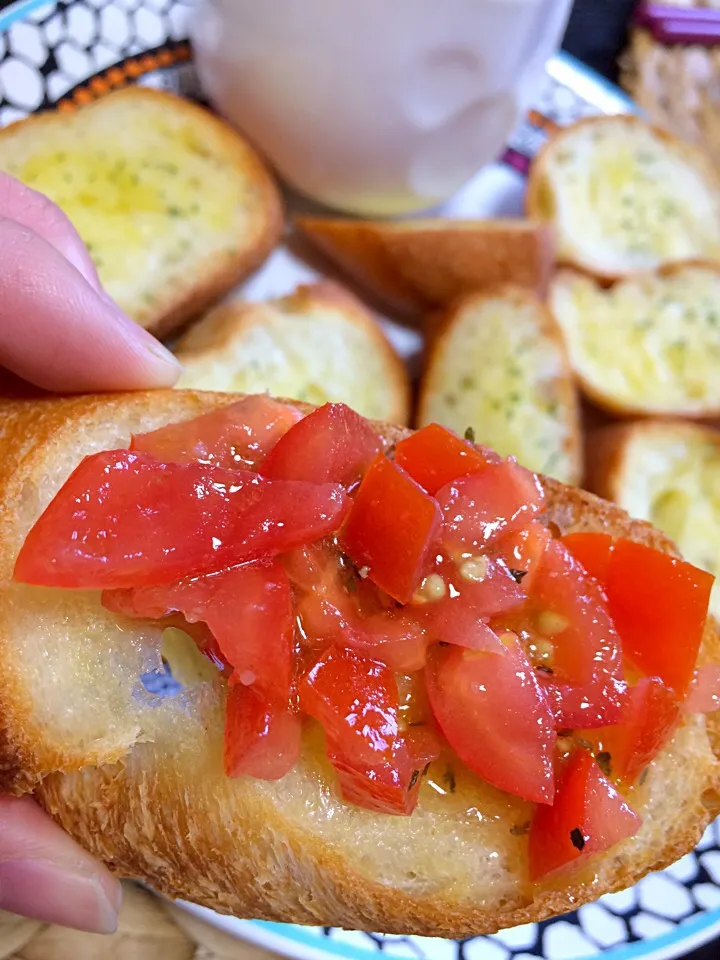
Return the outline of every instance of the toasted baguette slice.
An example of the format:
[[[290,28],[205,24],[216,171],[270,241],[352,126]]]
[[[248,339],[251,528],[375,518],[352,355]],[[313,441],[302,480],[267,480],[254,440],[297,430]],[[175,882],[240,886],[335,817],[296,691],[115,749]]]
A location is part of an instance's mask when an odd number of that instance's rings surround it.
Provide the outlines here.
[[[589,117],[560,131],[545,146],[535,160],[530,173],[527,196],[528,215],[555,227],[559,260],[609,280],[681,260],[697,258],[720,259],[720,182],[710,162],[699,149],[634,116]]]
[[[410,818],[382,816],[340,803],[320,745],[309,734],[300,765],[279,783],[225,778],[222,767],[224,689],[219,678],[162,700],[143,694],[137,676],[160,661],[158,626],[130,620],[118,627],[93,594],[24,587],[9,583],[15,558],[28,530],[83,455],[129,442],[130,433],[189,418],[232,401],[238,397],[166,391],[144,394],[5,403],[2,407],[3,434],[0,444],[0,654],[0,788],[17,792],[30,789],[64,828],[119,873],[144,879],[162,892],[243,917],[441,936],[472,935],[561,913],[609,891],[624,887],[689,851],[720,806],[718,793],[720,766],[714,752],[716,715],[688,717],[668,746],[649,767],[646,781],[633,792],[632,803],[645,822],[637,836],[588,864],[584,872],[531,891],[525,883],[529,805],[493,789],[458,767],[453,781],[445,768],[430,770],[421,791],[419,808]],[[658,531],[591,495],[546,478],[548,518],[560,531],[605,530],[672,552],[672,544]],[[702,657],[720,660],[719,639],[712,621],[707,624]],[[408,434],[400,428],[377,424],[389,446]]]
[[[531,294],[512,286],[489,294],[475,293],[462,298],[442,316],[430,346],[426,369],[421,385],[418,415],[419,426],[436,421],[462,434],[471,426],[476,440],[505,455],[513,455],[525,466],[571,484],[580,482],[581,448],[579,405],[562,335],[550,312]]]
[[[265,391],[312,403],[345,402],[366,417],[406,423],[409,416],[410,386],[406,367],[389,343],[377,321],[355,297],[330,281],[300,287],[290,296],[260,303],[232,302],[218,307],[188,331],[175,350],[185,369],[178,386],[182,388],[250,393]]]
[[[465,293],[511,282],[544,296],[553,267],[554,250],[550,231],[542,225],[525,220],[464,220],[432,219],[397,222],[332,219],[302,217],[294,221],[299,230],[348,275],[396,310],[417,314],[446,304]]]
[[[551,286],[549,305],[563,331],[573,367],[586,394],[601,407],[618,414],[675,415],[706,419],[720,414],[720,264],[685,263],[625,280],[609,289],[574,271],[559,271]]]
[[[617,503],[632,516],[649,521],[670,536],[688,561],[720,577],[720,431],[686,422],[668,420],[611,426],[597,432],[588,439],[588,485],[598,494]],[[720,586],[716,581],[711,598],[711,613],[720,618]]]
[[[278,191],[257,154],[241,136],[207,110],[168,93],[136,86],[112,93],[72,115],[52,111],[15,123],[0,132],[0,168],[53,199],[70,217],[88,247],[106,290],[135,321],[159,336],[168,335],[231,288],[264,260],[278,239],[282,228],[282,210]]]

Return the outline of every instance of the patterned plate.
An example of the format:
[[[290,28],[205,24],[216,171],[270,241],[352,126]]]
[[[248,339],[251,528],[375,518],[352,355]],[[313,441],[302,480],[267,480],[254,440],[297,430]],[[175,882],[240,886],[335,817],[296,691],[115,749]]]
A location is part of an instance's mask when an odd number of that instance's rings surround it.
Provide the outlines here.
[[[230,932],[298,960],[323,960],[332,955],[355,960],[369,960],[378,954],[420,960],[577,960],[602,954],[605,960],[665,960],[679,956],[720,934],[720,821],[709,827],[697,849],[664,872],[650,876],[628,891],[607,896],[564,917],[463,941],[387,936],[228,919],[189,904],[187,908]],[[137,82],[166,88],[193,97],[201,97],[187,41],[187,23],[193,0],[20,0],[0,10],[0,127],[39,110],[53,107],[68,112],[126,83]],[[634,105],[621,92],[564,54],[550,61],[535,107],[514,133],[500,162],[483,172],[446,205],[444,213],[451,216],[487,216],[521,210],[524,177],[529,161],[552,128],[591,114],[635,111]],[[250,300],[278,295],[315,276],[312,267],[281,247],[242,290]],[[407,357],[417,345],[411,334],[391,324],[387,332]],[[153,678],[159,691],[164,687],[163,677]]]

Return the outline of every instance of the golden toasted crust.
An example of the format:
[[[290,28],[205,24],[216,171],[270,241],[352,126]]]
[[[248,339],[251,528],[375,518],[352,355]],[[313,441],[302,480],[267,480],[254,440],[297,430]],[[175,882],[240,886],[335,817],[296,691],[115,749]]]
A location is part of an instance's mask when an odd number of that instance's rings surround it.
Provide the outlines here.
[[[515,286],[501,286],[490,291],[466,294],[433,319],[419,395],[417,421],[418,427],[435,420],[461,434],[472,425],[477,441],[498,450],[502,455],[512,455],[531,470],[548,472],[572,485],[579,483],[582,460],[579,401],[563,335],[554,317],[533,293]],[[532,396],[522,397],[524,389],[532,390]],[[473,385],[462,390],[463,380]],[[449,394],[454,400],[450,406],[446,400]]]
[[[494,828],[458,812],[457,835],[445,832],[448,820],[434,816],[424,800],[412,818],[385,818],[338,804],[308,754],[298,770],[276,785],[245,779],[229,781],[222,774],[222,690],[201,688],[172,718],[159,706],[152,713],[143,743],[136,743],[121,761],[97,766],[91,753],[80,771],[75,763],[63,774],[15,725],[17,692],[0,673],[0,717],[5,724],[0,767],[5,782],[21,786],[25,758],[47,765],[29,768],[29,782],[44,774],[35,796],[66,830],[120,874],[139,877],[167,895],[191,900],[223,912],[266,919],[440,936],[468,936],[561,913],[629,884],[689,851],[718,809],[718,763],[701,752],[688,760],[687,745],[699,749],[705,741],[704,718],[689,719],[665,759],[632,803],[653,808],[643,836],[594,861],[588,870],[532,891],[520,875],[505,893],[473,887],[474,878],[492,851],[471,853],[469,878],[458,872],[459,884],[451,879],[469,831]],[[235,396],[164,391],[151,394],[8,403],[3,408],[0,472],[0,552],[0,574],[5,582],[25,530],[12,519],[11,505],[31,476],[49,468],[54,450],[73,444],[76,434],[95,434],[106,424],[122,421],[125,435],[151,415],[157,422],[184,419],[237,400]],[[606,530],[672,552],[672,544],[659,532],[588,493],[545,479],[549,521],[560,530]],[[387,844],[396,852],[382,868],[390,873],[428,853],[427,876],[389,880],[378,868]],[[503,837],[508,838],[523,807],[492,791],[479,792],[473,803],[505,803]],[[720,661],[719,640],[713,624],[707,624],[704,655]],[[408,434],[401,428],[379,424],[388,447]],[[7,662],[6,624],[0,614],[0,651]],[[521,851],[526,838],[513,835],[510,850]],[[673,815],[662,820],[663,804],[670,804]],[[336,831],[337,820],[344,821],[343,836]]]
[[[134,172],[134,181],[110,182],[95,202],[93,236],[86,237],[82,222],[75,223],[96,258],[99,275],[113,297],[141,325],[159,337],[169,336],[223,295],[262,263],[281,237],[284,215],[279,192],[263,161],[247,141],[216,115],[189,101],[169,93],[144,87],[131,86],[112,92],[69,116],[55,111],[34,115],[0,130],[0,167],[44,192],[64,208],[74,188],[56,183],[60,163],[69,163],[68,184],[88,176],[88,190],[99,177],[116,175],[88,167],[68,156],[67,131],[73,130],[78,152],[89,155],[101,145],[114,157],[123,178]],[[117,229],[119,211],[133,202],[115,198],[115,192],[143,188],[143,169],[140,149],[156,123],[159,111],[168,123],[168,136],[155,162],[168,168],[157,197],[143,194],[136,209],[140,217],[147,202],[170,205],[166,218],[175,216],[180,205],[193,211],[186,216],[208,233],[189,253],[177,253],[172,245],[179,234],[180,220],[170,220],[152,239],[152,254],[138,261],[139,275],[116,287],[114,269],[122,265],[123,255],[147,243],[147,235],[124,237]],[[235,184],[243,187],[245,208],[242,217],[232,206],[234,198],[218,198],[227,205],[228,222],[221,227],[205,221],[208,197],[215,198],[212,171],[232,172]],[[183,174],[184,154],[189,149],[206,167],[206,181],[176,195],[174,179]],[[126,151],[128,124],[139,124],[132,134],[132,148]],[[55,161],[52,154],[60,133],[63,137],[58,155],[66,159]],[[115,115],[115,128],[102,127]],[[98,232],[107,218],[106,237]],[[72,203],[65,211],[72,217],[76,210]],[[159,215],[152,223],[153,230],[160,225]],[[208,249],[207,238],[212,237],[213,249]],[[173,269],[172,262],[179,262],[181,269]],[[108,262],[116,266],[108,274]],[[167,254],[168,266],[160,259]],[[187,237],[188,249],[194,241]],[[157,188],[146,186],[146,193]]]
[[[544,296],[553,267],[554,249],[550,228],[525,220],[414,220],[403,222],[368,221],[300,217],[294,223],[299,230],[352,278],[397,310],[415,314],[446,305],[468,292],[511,282]]]
[[[356,297],[340,285],[328,280],[300,286],[290,295],[259,303],[235,301],[220,305],[190,329],[178,343],[175,353],[186,370],[176,385],[180,388],[280,393],[317,404],[327,401],[347,403],[366,417],[407,424],[410,414],[411,388],[407,368],[386,337],[378,321]]]
[[[541,223],[558,226],[555,222],[555,203],[549,183],[549,169],[552,159],[563,149],[572,150],[572,139],[579,132],[596,125],[614,124],[621,128],[646,128],[700,175],[707,185],[707,207],[715,207],[720,219],[720,207],[717,199],[720,194],[720,176],[704,152],[694,145],[682,140],[667,130],[650,124],[635,115],[589,116],[565,127],[557,128],[535,157],[529,172],[525,203],[526,215]],[[569,253],[558,252],[558,262],[595,277],[600,281],[609,282],[644,272],[638,269],[608,270],[589,266],[577,252]],[[696,255],[703,256],[698,250]]]

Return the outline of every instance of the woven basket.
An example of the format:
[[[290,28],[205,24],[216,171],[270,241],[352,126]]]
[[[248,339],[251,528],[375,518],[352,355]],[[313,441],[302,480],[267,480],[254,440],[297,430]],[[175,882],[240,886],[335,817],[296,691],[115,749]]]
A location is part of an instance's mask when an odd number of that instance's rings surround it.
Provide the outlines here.
[[[117,932],[109,937],[82,933],[23,919],[0,911],[0,960],[276,960],[275,955],[229,936],[131,884],[124,884],[124,901]]]

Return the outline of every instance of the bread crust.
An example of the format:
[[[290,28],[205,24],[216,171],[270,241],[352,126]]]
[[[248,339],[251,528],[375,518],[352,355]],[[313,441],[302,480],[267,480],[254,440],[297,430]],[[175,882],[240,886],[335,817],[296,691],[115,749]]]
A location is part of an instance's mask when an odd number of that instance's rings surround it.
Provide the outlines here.
[[[159,338],[166,338],[177,332],[196,316],[230,290],[260,265],[278,243],[284,228],[284,214],[280,193],[267,167],[254,148],[226,122],[203,107],[168,92],[135,85],[131,85],[106,95],[82,108],[71,120],[77,123],[80,116],[92,124],[92,112],[104,111],[116,104],[129,101],[140,110],[144,104],[158,105],[175,115],[184,114],[195,128],[203,127],[212,131],[232,157],[238,171],[250,184],[261,214],[256,220],[247,224],[242,236],[238,236],[235,250],[212,254],[197,261],[181,281],[157,290],[153,304],[133,319]],[[0,130],[0,150],[4,141],[31,127],[45,130],[45,138],[51,143],[54,124],[68,122],[67,115],[51,111],[28,117]]]
[[[447,348],[446,344],[453,331],[454,324],[461,322],[463,312],[473,305],[488,300],[502,299],[507,301],[510,308],[530,307],[538,312],[540,334],[553,343],[562,359],[563,371],[554,381],[569,430],[563,449],[570,459],[571,474],[565,482],[576,485],[581,478],[583,458],[579,400],[575,386],[575,379],[562,331],[559,324],[549,309],[530,292],[514,285],[502,285],[483,292],[469,293],[457,299],[446,310],[436,313],[430,322],[424,358],[424,368],[419,390],[417,421],[418,426],[429,421],[427,409],[431,396],[444,389],[435,371],[436,361]]]
[[[565,912],[610,891],[629,885],[649,871],[669,864],[692,848],[713,815],[720,809],[718,764],[715,760],[692,772],[695,787],[656,845],[640,849],[622,846],[592,864],[592,869],[534,891],[521,884],[512,896],[487,903],[469,901],[449,886],[428,894],[388,884],[360,867],[363,848],[372,861],[375,846],[369,825],[378,817],[358,810],[354,836],[360,854],[352,861],[325,838],[309,811],[300,825],[284,816],[288,795],[247,780],[225,781],[220,770],[222,697],[212,692],[203,703],[199,753],[192,753],[192,731],[185,740],[182,723],[167,736],[177,738],[177,757],[168,753],[168,743],[138,743],[118,762],[88,756],[84,768],[53,766],[37,744],[22,739],[15,724],[5,725],[0,766],[4,786],[22,790],[35,783],[35,797],[70,834],[119,874],[143,879],[167,896],[185,898],[226,913],[282,921],[448,937],[471,936]],[[23,531],[11,522],[12,498],[21,494],[24,480],[43,469],[48,446],[71,443],[74,432],[121,419],[131,426],[147,409],[162,410],[166,420],[181,420],[238,400],[237,395],[193,394],[177,390],[144,394],[6,403],[1,408],[3,429],[0,465],[0,533],[0,572],[6,584]],[[667,538],[644,522],[631,520],[621,509],[584,492],[544,478],[549,520],[559,531],[602,530],[675,552]],[[0,673],[0,722],[13,713],[14,692]],[[720,641],[714,624],[707,622],[704,656],[720,661]],[[387,447],[408,434],[404,429],[379,423]],[[452,847],[437,849],[438,858],[454,857]],[[25,767],[28,758],[42,766]]]
[[[720,176],[709,159],[697,146],[682,140],[664,128],[651,124],[637,116],[630,114],[602,115],[585,117],[568,126],[556,128],[535,156],[529,172],[525,202],[526,215],[542,223],[552,224],[554,220],[553,211],[548,211],[547,184],[548,167],[552,154],[579,130],[588,126],[612,122],[636,127],[640,126],[651,129],[655,136],[670,147],[701,174],[708,186],[709,203],[715,203],[720,215],[717,198],[720,194]],[[567,266],[607,284],[626,278],[631,278],[646,272],[642,270],[629,270],[621,272],[605,271],[591,268],[577,257],[558,254],[558,266]]]
[[[468,292],[509,283],[531,290],[541,296],[545,295],[554,264],[554,246],[551,229],[545,225],[527,220],[414,220],[399,222],[346,220],[338,218],[298,217],[294,222],[296,228],[351,277],[400,312],[418,315],[450,303]]]

